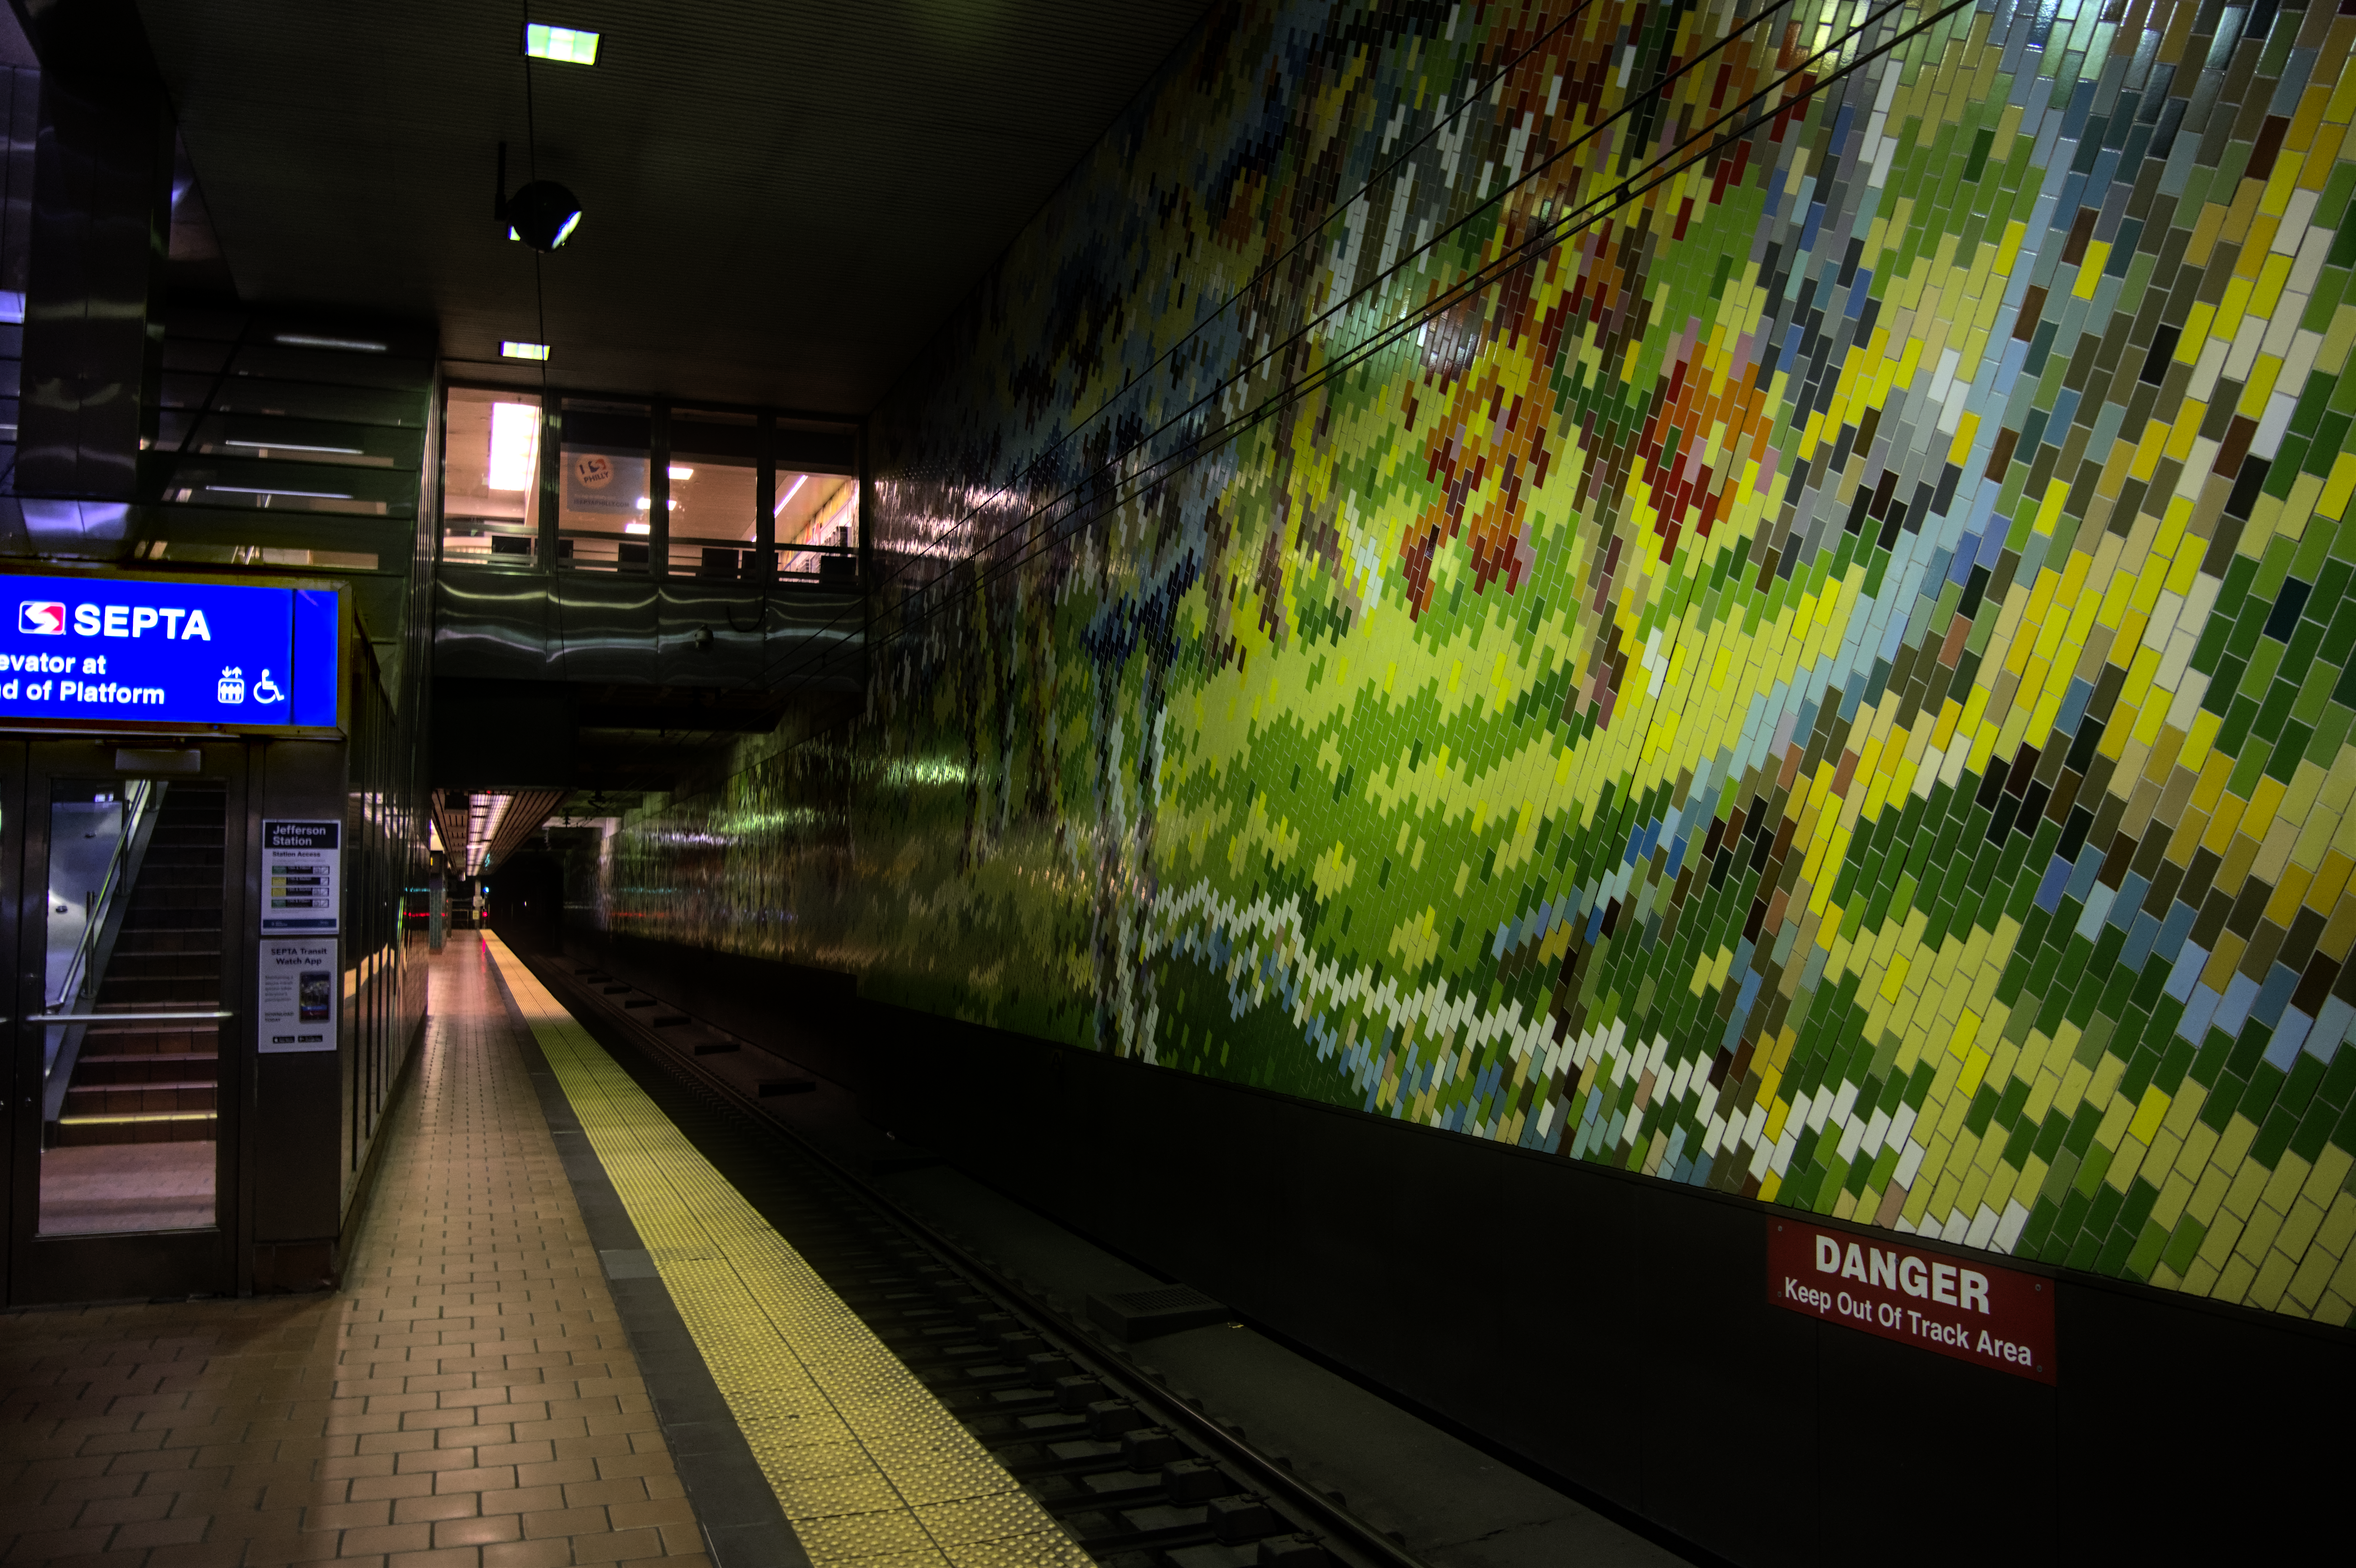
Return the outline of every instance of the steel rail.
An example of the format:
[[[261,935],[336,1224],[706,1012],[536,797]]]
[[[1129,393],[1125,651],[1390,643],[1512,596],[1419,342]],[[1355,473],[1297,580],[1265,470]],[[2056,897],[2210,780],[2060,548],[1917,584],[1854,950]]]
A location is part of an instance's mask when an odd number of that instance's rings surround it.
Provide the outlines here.
[[[1064,1351],[1132,1404],[1152,1413],[1165,1427],[1238,1472],[1301,1525],[1323,1533],[1322,1544],[1368,1568],[1431,1568],[1395,1538],[1364,1520],[1172,1390],[1087,1325],[916,1216],[794,1128],[763,1111],[758,1101],[701,1066],[585,981],[596,970],[572,972],[536,955],[517,955],[545,983],[589,1004],[601,1021],[621,1026],[618,1031],[649,1062],[742,1125],[783,1141],[840,1181],[924,1249],[958,1271],[977,1289],[1050,1330]],[[1153,1543],[1106,1542],[1115,1550],[1137,1550]]]

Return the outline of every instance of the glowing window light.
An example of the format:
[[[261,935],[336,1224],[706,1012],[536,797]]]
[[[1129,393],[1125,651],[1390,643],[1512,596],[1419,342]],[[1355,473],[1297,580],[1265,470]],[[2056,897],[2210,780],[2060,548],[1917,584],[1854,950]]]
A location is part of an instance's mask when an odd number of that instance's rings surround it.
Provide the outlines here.
[[[809,475],[804,474],[797,477],[794,484],[777,502],[773,511],[773,518],[781,515],[786,507],[808,481]]]
[[[528,24],[526,31],[526,54],[531,58],[587,66],[595,64],[601,35],[595,32],[540,24]]]
[[[501,357],[509,358],[536,361],[547,361],[550,357],[549,345],[517,341],[503,340],[500,347]]]
[[[539,433],[539,410],[528,404],[495,402],[492,411],[487,485],[492,491],[521,491],[530,488],[536,465]]]

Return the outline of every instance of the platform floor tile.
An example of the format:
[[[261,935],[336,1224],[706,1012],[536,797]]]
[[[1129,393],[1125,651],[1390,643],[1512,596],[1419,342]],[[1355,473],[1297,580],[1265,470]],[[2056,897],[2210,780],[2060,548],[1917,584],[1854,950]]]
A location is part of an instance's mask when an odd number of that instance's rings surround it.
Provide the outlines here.
[[[38,1309],[0,1315],[0,1561],[144,1568],[276,1568],[299,1563],[376,1563],[387,1568],[547,1568],[663,1560],[669,1568],[708,1568],[701,1533],[648,1400],[482,948],[459,942],[429,966],[431,1016],[412,1083],[383,1130],[382,1169],[341,1289],[308,1296]]]
[[[493,936],[487,944],[512,997],[548,1061],[797,1534],[819,1568],[947,1564],[954,1568],[1085,1568],[1090,1560],[705,1158],[521,962]]]

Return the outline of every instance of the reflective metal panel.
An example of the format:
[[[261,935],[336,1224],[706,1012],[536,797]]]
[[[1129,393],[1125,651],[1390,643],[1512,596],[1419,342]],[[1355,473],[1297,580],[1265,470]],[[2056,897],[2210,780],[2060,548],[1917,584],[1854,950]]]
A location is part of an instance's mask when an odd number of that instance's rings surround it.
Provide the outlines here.
[[[674,578],[662,586],[657,678],[672,685],[739,688],[756,686],[760,680],[765,626],[762,592],[755,587]]]
[[[659,679],[656,670],[657,585],[642,577],[561,574],[554,579],[558,594],[552,652],[554,668],[560,678],[583,681],[649,682]]]
[[[561,671],[550,656],[550,606],[544,579],[534,575],[446,565],[436,574],[435,664],[439,674],[481,678],[547,679],[559,677]]]
[[[43,73],[33,243],[25,334],[17,487],[36,495],[124,501],[134,498],[138,454],[155,429],[161,342],[150,330],[150,314],[160,269],[170,189],[171,127],[161,88],[133,74],[126,80],[95,74],[86,69]]]
[[[823,690],[856,685],[863,667],[864,605],[860,594],[790,589],[763,592],[748,585],[678,579],[659,586],[646,578],[534,573],[445,563],[437,576],[436,673],[467,678],[543,679],[740,689],[792,687],[818,681]]]
[[[787,587],[771,596],[764,653],[763,684],[774,689],[855,692],[864,684],[866,667],[866,607],[863,594]]]

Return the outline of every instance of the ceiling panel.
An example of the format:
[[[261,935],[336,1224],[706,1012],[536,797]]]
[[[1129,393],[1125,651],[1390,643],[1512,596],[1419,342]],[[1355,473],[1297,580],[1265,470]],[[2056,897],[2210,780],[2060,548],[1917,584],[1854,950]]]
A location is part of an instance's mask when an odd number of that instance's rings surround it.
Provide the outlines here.
[[[362,309],[436,320],[452,359],[492,360],[501,338],[542,338],[553,345],[552,379],[856,415],[865,411],[1187,32],[1205,1],[874,0],[854,5],[788,0],[681,0],[668,6],[584,0],[530,9],[530,18],[604,34],[595,67],[533,63],[529,102],[520,34],[527,9],[427,0],[399,6],[321,5],[315,0],[140,0],[230,273],[249,302]],[[585,210],[576,239],[538,264],[546,313],[542,334],[531,252],[505,240],[494,219],[497,144],[509,142],[510,188],[536,172],[572,187]]]

